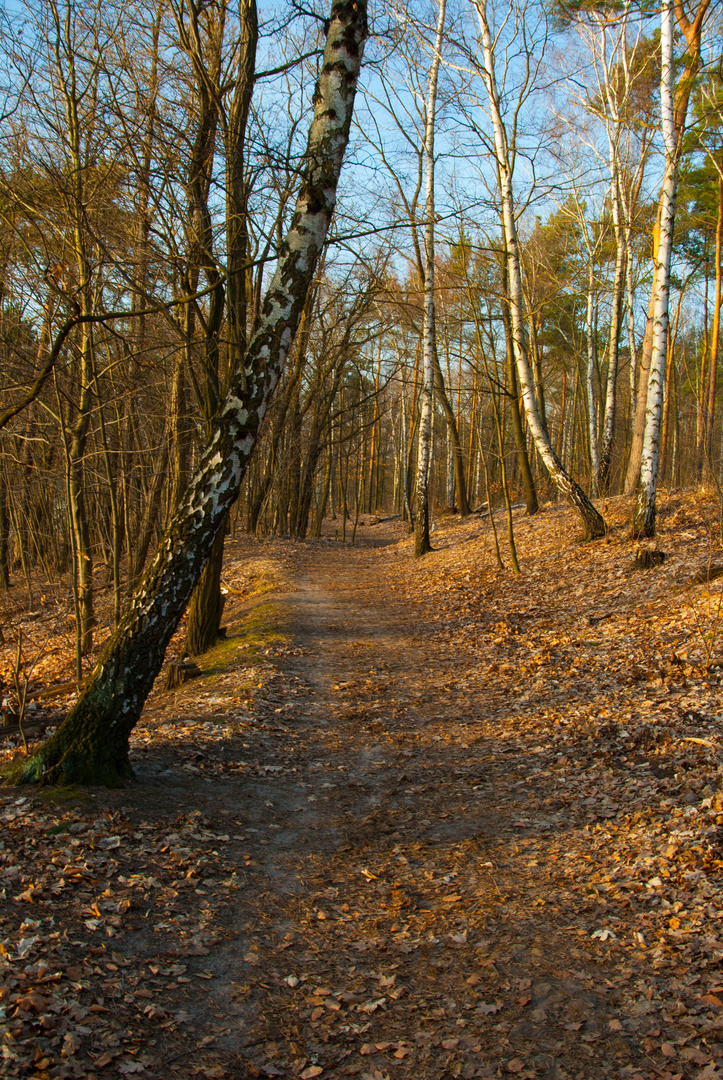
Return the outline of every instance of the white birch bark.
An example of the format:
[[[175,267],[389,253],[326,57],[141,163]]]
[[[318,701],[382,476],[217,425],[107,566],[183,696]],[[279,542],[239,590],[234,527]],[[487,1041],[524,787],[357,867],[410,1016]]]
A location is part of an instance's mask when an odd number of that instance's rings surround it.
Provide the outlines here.
[[[635,418],[637,394],[636,390],[637,382],[637,348],[635,338],[634,287],[633,278],[632,252],[631,237],[631,228],[627,219],[625,227],[626,261],[627,318],[628,328],[628,345],[630,357],[629,379],[630,399],[630,412],[631,420]]]
[[[588,410],[588,421],[591,469],[591,488],[593,495],[597,495],[597,480],[599,469],[598,440],[597,429],[597,409],[594,391],[595,352],[594,305],[594,261],[592,251],[589,251],[589,262],[588,292],[586,314],[587,356],[586,391]]]
[[[666,161],[653,239],[655,245],[662,239],[663,217],[670,219],[671,205],[670,194],[673,193],[672,212],[674,217],[677,188],[677,167],[691,90],[700,66],[702,28],[712,0],[699,0],[693,20],[689,20],[683,3],[678,0],[672,5],[663,0],[661,23],[669,21],[671,58],[669,66],[663,59],[661,71],[661,86],[664,79],[669,85],[667,105],[661,102]],[[636,489],[639,496],[633,518],[633,532],[654,530],[655,513],[654,496],[649,494],[657,481],[658,451],[652,452],[652,442],[659,443],[659,435],[654,434],[656,407],[649,413],[649,403],[662,396],[662,390],[657,386],[648,394],[648,385],[653,354],[656,328],[656,307],[660,298],[658,267],[664,263],[655,246],[654,270],[646,329],[640,353],[637,410],[632,435],[632,442],[625,486],[626,494]],[[672,61],[673,13],[686,44],[685,65],[676,84]],[[648,455],[643,461],[643,450],[648,433]],[[661,39],[661,56],[667,47]],[[647,508],[641,517],[640,508],[644,504]],[[670,155],[669,146],[674,147],[674,154]],[[647,489],[648,495],[642,495],[643,489]]]
[[[432,413],[435,366],[435,309],[434,284],[435,235],[434,148],[437,91],[447,0],[440,0],[433,57],[430,70],[426,108],[425,141],[425,166],[426,172],[425,205],[424,298],[423,334],[423,372],[420,396],[420,421],[418,449],[415,536],[415,557],[419,557],[431,550],[429,527],[429,480],[431,449]]]
[[[673,33],[674,17],[673,0],[663,0],[661,11],[661,118],[665,150],[665,160],[660,212],[660,233],[654,272],[652,351],[648,380],[645,425],[637,502],[633,523],[633,531],[636,535],[653,536],[655,531],[657,481],[660,446],[660,428],[665,380],[669,313],[670,272],[678,179],[678,135],[675,124],[674,105]]]
[[[577,483],[568,475],[554,451],[543,425],[535,397],[534,381],[527,350],[524,327],[524,313],[519,246],[515,217],[510,150],[502,114],[496,78],[494,49],[487,12],[487,0],[472,0],[477,13],[482,39],[484,64],[481,72],[488,98],[490,115],[493,127],[497,170],[507,254],[509,301],[512,329],[513,347],[521,392],[529,428],[538,452],[558,490],[573,503],[581,517],[585,539],[590,539],[603,535],[606,528],[604,520]]]

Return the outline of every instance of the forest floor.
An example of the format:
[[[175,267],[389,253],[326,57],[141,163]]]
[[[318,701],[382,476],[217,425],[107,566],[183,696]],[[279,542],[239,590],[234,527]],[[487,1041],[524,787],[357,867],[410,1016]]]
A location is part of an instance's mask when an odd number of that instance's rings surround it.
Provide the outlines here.
[[[125,790],[19,789],[0,791],[0,861],[4,1033],[0,1074],[7,1077],[294,1078],[385,1080],[511,1076],[585,1080],[723,1078],[723,706],[723,581],[719,507],[701,498],[673,494],[662,499],[659,542],[667,557],[659,568],[635,570],[623,499],[607,502],[608,539],[583,546],[570,511],[555,507],[515,521],[522,577],[496,568],[488,518],[438,522],[432,553],[417,563],[400,522],[364,525],[353,548],[330,537],[312,542],[230,540],[225,565],[227,638],[200,660],[202,674],[173,693],[155,689],[131,745],[137,781]],[[57,625],[66,599],[49,591],[28,610],[17,584],[5,606],[2,669],[7,681],[17,630],[44,652],[32,678],[47,687],[70,677],[73,657]]]

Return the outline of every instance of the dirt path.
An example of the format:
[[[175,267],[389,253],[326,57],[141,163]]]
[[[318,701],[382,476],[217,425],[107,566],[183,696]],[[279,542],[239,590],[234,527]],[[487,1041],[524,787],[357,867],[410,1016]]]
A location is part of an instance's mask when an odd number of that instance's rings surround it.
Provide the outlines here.
[[[549,767],[557,751],[547,737],[498,726],[496,686],[485,699],[469,691],[476,660],[433,630],[435,604],[404,597],[398,563],[387,552],[322,542],[288,548],[285,590],[263,595],[275,632],[249,672],[239,631],[247,600],[233,616],[223,658],[204,681],[173,700],[156,695],[135,741],[138,786],[126,792],[91,794],[63,809],[38,796],[5,799],[3,819],[28,848],[43,852],[50,873],[30,886],[32,904],[8,890],[6,967],[11,1055],[4,1060],[6,1076],[293,1077],[361,1076],[364,1080],[458,1077],[608,1078],[698,1076],[706,1053],[666,1068],[676,1020],[669,981],[664,994],[643,943],[622,943],[621,913],[597,888],[582,893],[578,877],[592,811],[563,795]],[[19,962],[34,964],[22,979]]]
[[[379,587],[384,552],[351,551],[320,545],[299,560],[296,592],[283,596],[290,629],[302,654],[280,660],[284,683],[298,686],[297,702],[282,701],[261,744],[270,779],[242,793],[250,850],[259,867],[244,889],[245,933],[216,956],[213,1007],[230,1020],[226,1044],[249,1075],[355,1075],[494,1076],[498,1070],[516,1075],[601,1077],[627,1065],[648,1065],[639,1039],[642,1022],[617,1020],[619,970],[609,947],[579,950],[577,941],[590,933],[580,922],[578,904],[566,914],[564,859],[569,822],[559,815],[536,820],[523,817],[529,800],[544,795],[519,779],[536,770],[537,756],[513,745],[503,755],[480,733],[474,700],[453,688],[461,667],[460,656],[431,639],[425,619]],[[238,911],[231,906],[224,921],[227,934],[238,933]]]

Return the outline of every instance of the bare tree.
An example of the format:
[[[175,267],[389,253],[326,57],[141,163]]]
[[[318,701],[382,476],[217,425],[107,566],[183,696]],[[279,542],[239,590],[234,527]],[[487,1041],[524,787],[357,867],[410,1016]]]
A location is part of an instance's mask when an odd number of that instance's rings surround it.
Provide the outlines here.
[[[436,349],[434,278],[435,268],[435,193],[434,188],[435,168],[434,145],[438,77],[441,60],[446,4],[446,0],[440,0],[433,56],[430,70],[426,106],[426,120],[424,141],[426,180],[424,252],[424,318],[422,339],[423,367],[418,453],[415,534],[415,556],[419,557],[431,550],[429,526],[429,466]]]
[[[651,536],[655,533],[656,499],[660,444],[660,428],[667,358],[670,276],[681,145],[690,87],[685,88],[684,96],[675,92],[674,57],[674,0],[663,0],[661,8],[661,117],[664,141],[664,175],[657,222],[657,243],[654,253],[654,279],[651,297],[652,313],[651,347],[637,500],[631,529],[635,535]],[[685,35],[689,53],[688,67],[699,57],[702,25],[710,0],[701,0],[694,23],[690,23],[680,7],[678,11],[678,22]]]
[[[495,49],[488,17],[486,0],[473,0],[479,23],[483,50],[483,63],[479,68],[487,94],[490,117],[494,133],[495,156],[507,257],[509,301],[516,364],[527,420],[538,452],[558,490],[573,503],[581,519],[585,538],[593,539],[605,533],[605,522],[580,486],[566,472],[552,446],[542,421],[535,395],[535,386],[526,346],[519,247],[513,189],[513,155],[503,117],[496,73]]]
[[[641,352],[636,395],[636,409],[625,486],[626,493],[632,493],[641,483],[649,488],[657,474],[657,452],[651,457],[654,428],[659,425],[659,406],[654,405],[663,384],[657,385],[665,366],[655,372],[656,385],[653,389],[650,404],[652,412],[648,408],[648,387],[652,361],[657,320],[656,309],[663,301],[661,276],[666,277],[665,267],[666,253],[658,250],[663,237],[663,230],[673,223],[675,207],[670,198],[677,193],[677,175],[682,149],[682,140],[690,98],[700,65],[703,24],[710,5],[710,0],[699,0],[692,20],[688,19],[680,0],[675,5],[661,4],[661,26],[668,17],[669,5],[671,21],[674,16],[685,41],[684,66],[676,81],[674,65],[666,69],[666,99],[670,97],[670,104],[660,105],[671,114],[663,119],[665,150],[664,178],[659,198],[653,237],[653,260],[654,268],[645,335]],[[641,521],[639,510],[635,513],[634,531],[648,532],[654,525],[654,496],[650,493],[644,497],[644,502],[652,501],[643,515],[648,520],[646,524]],[[643,450],[646,428],[649,433],[645,481],[642,480]],[[660,337],[658,333],[656,364],[660,362]],[[661,70],[661,94],[664,76]],[[650,414],[652,427],[647,423]]]

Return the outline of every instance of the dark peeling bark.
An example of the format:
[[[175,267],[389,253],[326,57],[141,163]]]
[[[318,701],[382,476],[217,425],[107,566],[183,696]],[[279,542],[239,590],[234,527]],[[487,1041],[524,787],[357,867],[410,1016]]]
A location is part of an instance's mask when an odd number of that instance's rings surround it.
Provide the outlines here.
[[[366,0],[333,0],[322,69],[314,93],[314,112],[303,166],[301,186],[291,226],[281,246],[277,268],[265,297],[257,326],[238,371],[234,373],[215,433],[183,498],[118,627],[104,649],[84,691],[63,724],[34,756],[24,761],[16,781],[117,784],[131,775],[127,742],[163,661],[166,647],[177,626],[226,516],[238,493],[272,395],[284,369],[335,206],[337,185],[348,137],[366,30]]]

